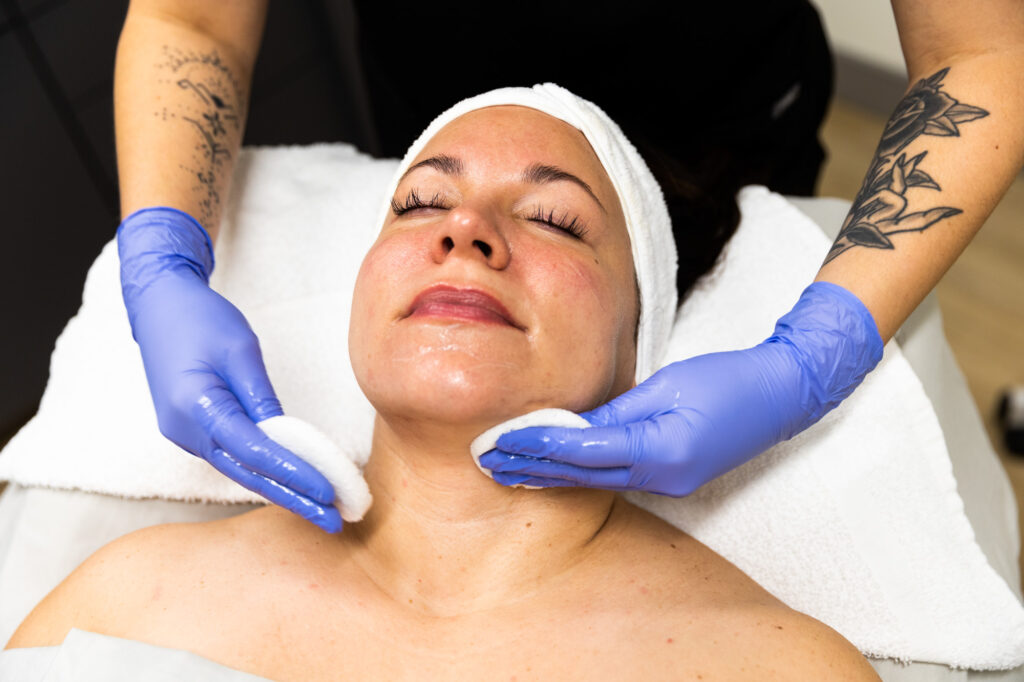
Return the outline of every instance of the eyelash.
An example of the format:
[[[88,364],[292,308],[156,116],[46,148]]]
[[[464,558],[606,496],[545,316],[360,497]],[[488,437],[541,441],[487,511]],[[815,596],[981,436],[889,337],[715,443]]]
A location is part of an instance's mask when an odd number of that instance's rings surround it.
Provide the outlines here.
[[[546,212],[540,207],[536,207],[531,215],[527,216],[528,220],[539,222],[561,230],[569,234],[576,239],[583,240],[587,233],[587,229],[582,223],[577,216],[572,216],[567,212],[558,217],[553,209]]]
[[[421,208],[428,208],[447,209],[450,207],[445,205],[442,199],[442,195],[439,193],[434,194],[428,201],[423,201],[415,189],[412,189],[400,205],[393,197],[390,204],[391,209],[396,216],[400,216],[410,211]]]
[[[571,216],[567,211],[559,217],[554,210],[545,211],[538,206],[527,216],[528,220],[541,223],[563,231],[575,238],[583,240],[587,233],[587,229],[577,216]],[[440,193],[436,193],[429,200],[424,201],[414,188],[400,204],[394,197],[390,202],[391,210],[396,216],[400,216],[410,211],[421,208],[447,209],[451,207],[445,204]]]

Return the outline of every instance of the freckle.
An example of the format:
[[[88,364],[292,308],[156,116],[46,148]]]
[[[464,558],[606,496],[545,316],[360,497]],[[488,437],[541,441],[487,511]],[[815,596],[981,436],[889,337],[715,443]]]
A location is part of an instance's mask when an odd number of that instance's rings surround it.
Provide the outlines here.
[[[783,627],[779,625],[777,625],[774,626],[776,629],[783,630]]]
[[[671,543],[670,542],[670,547],[674,549],[676,549],[677,548],[675,544]]]
[[[411,604],[413,603],[413,599],[410,598],[408,601],[410,605]]]
[[[532,526],[532,522],[528,522],[524,525],[528,528]]]
[[[437,555],[437,559],[440,560],[442,559],[442,555]]]

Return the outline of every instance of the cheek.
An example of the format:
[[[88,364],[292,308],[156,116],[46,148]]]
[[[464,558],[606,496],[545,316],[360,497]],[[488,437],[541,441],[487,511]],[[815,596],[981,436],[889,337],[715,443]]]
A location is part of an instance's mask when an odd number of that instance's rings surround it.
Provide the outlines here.
[[[588,402],[605,399],[613,390],[619,390],[617,381],[626,369],[632,377],[633,350],[631,328],[627,334],[622,331],[631,324],[629,308],[621,292],[616,290],[615,280],[610,271],[592,257],[580,254],[553,254],[549,251],[539,253],[530,260],[530,273],[527,277],[533,292],[533,299],[543,304],[542,326],[538,328],[534,341],[538,351],[537,356],[544,359],[550,378],[558,377],[559,385],[573,388],[577,398]]]
[[[409,260],[414,252],[414,246],[392,239],[375,243],[363,260],[354,286],[349,335],[349,347],[350,357],[357,379],[362,383],[364,374],[373,366],[372,354],[382,333],[400,311],[401,302],[398,295],[401,281],[408,275]]]

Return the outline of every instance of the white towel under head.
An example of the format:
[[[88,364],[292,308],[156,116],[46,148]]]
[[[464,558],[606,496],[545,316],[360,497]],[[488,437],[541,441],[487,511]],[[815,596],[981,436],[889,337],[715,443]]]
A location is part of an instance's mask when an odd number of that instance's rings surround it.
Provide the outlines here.
[[[611,180],[621,203],[630,240],[639,291],[641,309],[637,333],[637,354],[635,380],[639,384],[660,368],[677,307],[676,279],[677,257],[670,219],[660,186],[637,151],[618,126],[599,107],[552,83],[545,83],[528,88],[518,87],[500,88],[461,101],[436,117],[406,152],[385,194],[390,199],[402,176],[429,141],[447,124],[472,111],[493,106],[516,105],[537,110],[557,118],[578,129],[584,134]],[[386,201],[376,223],[382,226],[390,207]]]
[[[882,362],[848,400],[810,429],[682,499],[645,495],[627,495],[733,562],[781,600],[835,628],[868,655],[983,669],[1009,668],[1024,663],[1024,610],[979,549],[959,498],[940,426],[917,378],[895,343],[889,342]],[[249,150],[240,154],[219,243],[212,285],[242,310],[260,339],[268,372],[287,414],[315,425],[350,459],[361,466],[369,452],[374,413],[355,382],[347,354],[348,314],[357,266],[376,235],[379,209],[397,162],[369,160],[343,144]],[[61,334],[52,357],[50,378],[38,413],[0,453],[0,478],[26,485],[88,490],[120,496],[237,502],[263,501],[196,458],[185,454],[159,434],[138,349],[132,339],[120,295],[116,246],[111,240],[90,270],[80,311]],[[685,302],[674,325],[664,363],[702,353],[747,347],[763,340],[813,277],[830,244],[817,227],[784,199],[761,188],[748,188],[739,195],[742,221],[715,270]]]

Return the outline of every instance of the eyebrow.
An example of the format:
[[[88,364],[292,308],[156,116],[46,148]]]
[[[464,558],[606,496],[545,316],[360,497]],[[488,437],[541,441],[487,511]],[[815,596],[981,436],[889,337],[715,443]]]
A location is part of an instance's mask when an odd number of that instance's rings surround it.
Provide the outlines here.
[[[431,167],[447,175],[456,176],[461,176],[464,172],[464,165],[461,159],[443,154],[440,154],[426,159],[411,166],[403,175],[401,179],[403,179],[416,169],[423,167]]]
[[[608,212],[588,184],[577,176],[553,165],[535,163],[526,168],[520,176],[523,181],[532,184],[544,184],[553,182],[566,181],[575,184],[584,190],[596,202],[603,212]],[[418,168],[429,167],[447,175],[459,177],[464,174],[464,165],[461,159],[444,154],[440,154],[423,160],[413,165],[403,174],[402,179]]]
[[[534,184],[541,184],[560,181],[567,181],[576,184],[588,193],[605,213],[608,213],[587,182],[572,174],[555,166],[537,163],[525,169],[521,178],[526,182]]]

